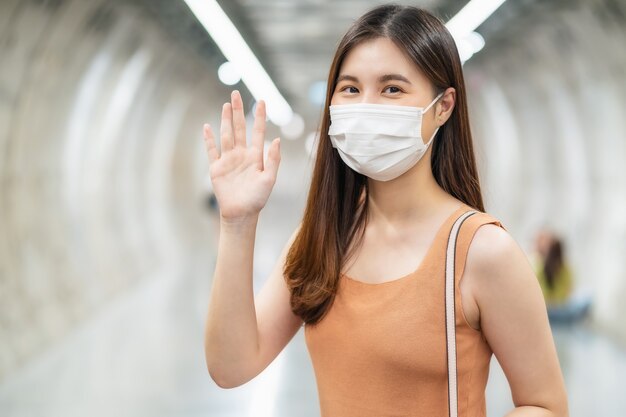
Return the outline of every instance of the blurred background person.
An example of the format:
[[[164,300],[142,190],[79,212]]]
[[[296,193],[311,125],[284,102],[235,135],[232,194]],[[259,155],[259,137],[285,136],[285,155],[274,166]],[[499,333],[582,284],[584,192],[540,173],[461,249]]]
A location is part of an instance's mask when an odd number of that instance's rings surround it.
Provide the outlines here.
[[[535,272],[543,293],[549,317],[552,323],[570,323],[586,318],[592,306],[592,295],[584,289],[576,286],[576,276],[565,254],[564,244],[557,234],[545,226],[536,232],[534,250],[530,256]]]
[[[537,234],[536,241],[535,272],[541,286],[544,297],[549,308],[555,306],[562,305],[568,301],[573,289],[573,273],[570,266],[564,257],[563,242],[552,233],[545,229]]]

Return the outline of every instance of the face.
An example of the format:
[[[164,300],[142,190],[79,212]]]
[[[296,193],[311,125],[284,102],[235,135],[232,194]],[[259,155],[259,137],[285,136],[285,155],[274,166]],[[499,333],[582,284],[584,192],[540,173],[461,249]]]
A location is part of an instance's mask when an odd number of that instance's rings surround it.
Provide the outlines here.
[[[331,98],[331,105],[336,105],[360,103],[367,103],[425,107],[435,98],[436,93],[430,82],[414,63],[388,38],[377,38],[359,44],[349,51],[345,57],[340,68],[335,89]],[[430,108],[423,118],[422,125],[422,137],[426,140],[431,137],[436,127],[442,125],[449,117],[454,104],[455,95],[454,88],[448,88],[440,100]]]

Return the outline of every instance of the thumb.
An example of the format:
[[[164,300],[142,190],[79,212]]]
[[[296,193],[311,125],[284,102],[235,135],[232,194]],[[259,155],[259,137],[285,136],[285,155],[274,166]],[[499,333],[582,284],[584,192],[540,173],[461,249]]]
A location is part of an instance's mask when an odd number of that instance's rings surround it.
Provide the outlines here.
[[[281,157],[280,154],[280,138],[276,137],[272,142],[268,150],[267,159],[264,171],[271,175],[275,178],[277,174],[278,169]]]

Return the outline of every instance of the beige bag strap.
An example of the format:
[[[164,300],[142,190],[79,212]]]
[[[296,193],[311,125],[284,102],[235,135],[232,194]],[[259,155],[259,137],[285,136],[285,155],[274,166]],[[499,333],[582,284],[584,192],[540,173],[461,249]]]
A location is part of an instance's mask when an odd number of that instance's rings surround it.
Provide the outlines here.
[[[475,210],[471,210],[462,214],[455,222],[452,227],[448,241],[446,254],[445,275],[445,308],[448,376],[449,417],[458,417],[458,397],[457,382],[456,351],[455,314],[455,275],[456,243],[460,228],[463,222],[472,215],[479,212]]]

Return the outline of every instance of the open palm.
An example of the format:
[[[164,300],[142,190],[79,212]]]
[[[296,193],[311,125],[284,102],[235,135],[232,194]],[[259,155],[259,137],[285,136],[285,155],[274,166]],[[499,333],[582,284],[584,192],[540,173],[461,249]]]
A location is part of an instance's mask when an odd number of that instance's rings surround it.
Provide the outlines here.
[[[210,175],[214,191],[220,210],[221,217],[230,220],[244,219],[258,214],[265,205],[268,199],[275,182],[280,161],[280,138],[275,138],[268,149],[267,161],[263,161],[263,153],[266,115],[265,103],[262,99],[257,103],[252,135],[251,145],[247,147],[246,134],[246,123],[243,108],[243,103],[239,92],[235,90],[231,96],[231,103],[223,104],[220,133],[221,139],[221,156],[216,148],[214,135],[209,124],[204,125],[204,136],[210,164]]]

